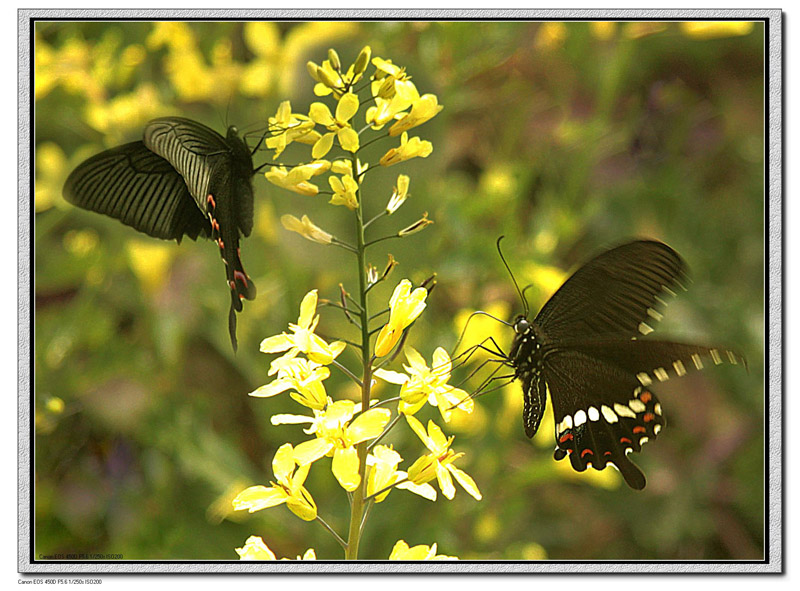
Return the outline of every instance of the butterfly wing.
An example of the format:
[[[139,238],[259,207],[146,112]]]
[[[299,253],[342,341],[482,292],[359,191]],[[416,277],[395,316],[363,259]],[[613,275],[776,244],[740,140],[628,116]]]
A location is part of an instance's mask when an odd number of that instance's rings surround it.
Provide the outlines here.
[[[664,424],[660,404],[654,394],[640,384],[634,376],[614,366],[577,351],[559,350],[548,355],[543,376],[550,390],[556,427],[556,442],[555,459],[560,460],[568,455],[572,466],[577,471],[582,472],[590,465],[597,470],[602,470],[610,463],[617,467],[628,485],[637,490],[643,489],[646,483],[643,472],[626,457],[629,452],[639,452],[644,443],[655,438]]]
[[[641,333],[645,334],[651,330],[647,322],[657,321],[661,315],[659,311],[665,304],[664,293],[675,295],[673,289],[685,281],[686,264],[674,250],[662,243],[653,241],[636,241],[610,250],[596,257],[577,270],[546,303],[534,321],[549,339],[556,341],[586,337],[634,337]]]
[[[209,224],[195,204],[182,178],[168,162],[148,149],[142,141],[127,144],[99,153],[80,164],[68,177],[63,188],[63,196],[69,202],[79,207],[119,219],[123,223],[156,238],[181,240],[184,234],[195,240],[199,234],[206,236],[210,233]]]
[[[681,377],[692,371],[704,369],[706,367],[726,363],[734,365],[741,365],[747,369],[746,359],[738,353],[727,349],[708,347],[697,345],[649,340],[607,340],[601,339],[582,342],[565,342],[562,346],[612,365],[637,379],[644,386],[665,381],[673,377]]]
[[[230,150],[224,138],[212,129],[196,121],[179,117],[167,117],[149,121],[144,130],[144,143],[149,149],[169,162],[184,180],[189,192],[202,212],[208,215],[209,209],[209,187],[216,170],[231,167],[231,157]]]

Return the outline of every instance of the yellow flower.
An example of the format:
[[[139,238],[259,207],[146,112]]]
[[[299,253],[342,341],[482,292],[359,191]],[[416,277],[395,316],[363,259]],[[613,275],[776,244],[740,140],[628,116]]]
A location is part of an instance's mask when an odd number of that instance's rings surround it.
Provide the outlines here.
[[[399,540],[392,549],[389,560],[458,560],[456,556],[436,555],[437,545],[435,542],[432,546],[422,545],[418,545],[410,548],[404,540]]]
[[[415,417],[406,415],[406,419],[412,429],[432,453],[419,459],[409,470],[409,478],[418,483],[424,482],[434,471],[440,488],[446,498],[451,499],[455,496],[455,488],[452,481],[453,477],[471,496],[480,501],[482,496],[474,480],[463,471],[455,467],[454,462],[465,454],[455,452],[449,448],[455,437],[446,438],[443,432],[433,421],[429,421],[427,433],[421,423]]]
[[[411,291],[412,283],[404,278],[396,287],[390,300],[390,320],[381,330],[378,335],[375,347],[375,356],[380,357],[387,355],[394,347],[405,329],[412,324],[425,308],[426,304],[427,290],[421,286]]]
[[[278,158],[285,148],[293,141],[309,144],[313,144],[319,139],[320,134],[314,130],[314,124],[307,116],[299,114],[292,114],[290,101],[283,101],[279,106],[275,116],[269,118],[269,122],[271,137],[267,138],[265,142],[268,148],[275,150],[274,157]]]
[[[324,103],[316,102],[311,105],[309,115],[313,122],[324,126],[328,129],[329,133],[322,135],[312,148],[312,157],[321,158],[329,152],[333,144],[333,137],[337,137],[342,148],[353,153],[359,149],[359,140],[357,132],[352,128],[349,122],[358,110],[359,106],[359,101],[356,95],[352,93],[347,93],[342,96],[337,105],[335,118]]]
[[[262,538],[258,536],[250,536],[246,541],[244,546],[241,548],[236,548],[236,552],[240,555],[240,560],[276,560],[276,556],[264,542]]]
[[[317,226],[304,214],[301,220],[289,214],[281,216],[281,223],[287,230],[298,233],[309,240],[322,244],[331,244],[334,237]]]
[[[330,176],[328,180],[331,188],[335,193],[329,203],[336,205],[344,205],[351,210],[355,210],[358,206],[356,194],[359,187],[358,184],[351,175],[346,174],[340,179],[335,176]]]
[[[420,97],[415,85],[408,79],[400,80],[390,79],[378,80],[372,83],[372,89],[375,105],[368,108],[365,115],[366,122],[374,129],[379,130],[387,123],[397,118],[401,118],[406,114],[402,113],[413,105]]]
[[[406,346],[405,352],[409,365],[404,366],[407,374],[380,369],[376,370],[374,376],[392,383],[401,384],[399,411],[408,415],[413,415],[427,402],[438,407],[444,420],[448,423],[452,412],[451,408],[457,405],[459,409],[472,413],[474,406],[473,401],[466,392],[448,384],[452,365],[448,354],[441,346],[434,351],[432,368],[428,367],[423,357],[413,348]]]
[[[322,381],[330,376],[329,369],[317,363],[298,357],[289,358],[281,357],[272,362],[269,375],[277,374],[277,379],[266,385],[262,386],[248,395],[255,397],[271,397],[287,390],[296,390],[290,393],[290,397],[299,403],[309,408],[320,410],[324,408],[327,401],[327,394]]]
[[[398,464],[402,461],[401,456],[390,446],[377,445],[367,457],[367,495],[370,496],[407,478],[407,473],[396,469]],[[400,483],[395,487],[408,490],[432,501],[436,501],[436,490],[428,484],[416,484],[410,481]],[[376,503],[384,500],[392,490],[391,488],[374,498]]]
[[[416,100],[412,103],[411,111],[392,125],[389,131],[390,136],[396,136],[407,130],[425,123],[439,113],[444,107],[439,105],[437,97],[432,94],[426,94]]]
[[[311,423],[310,427],[303,431],[308,434],[316,434],[316,438],[299,444],[294,450],[294,458],[300,466],[307,466],[326,455],[333,457],[332,471],[342,487],[349,492],[355,490],[360,483],[358,454],[355,447],[357,444],[380,435],[391,416],[391,411],[383,408],[370,409],[360,414],[351,422],[354,415],[361,407],[348,399],[334,402],[329,401],[327,408],[323,411],[314,410],[314,418],[298,415],[274,415],[271,420],[272,424],[288,424]]]
[[[389,166],[417,157],[425,158],[431,154],[433,150],[432,142],[426,140],[424,141],[418,137],[414,137],[409,140],[407,132],[403,132],[401,138],[401,143],[399,147],[390,149],[380,160],[379,164],[383,166]]]
[[[398,236],[402,237],[416,233],[423,230],[426,227],[434,223],[433,221],[427,218],[427,212],[425,212],[421,218],[409,226],[403,229],[398,232]]]
[[[330,170],[331,162],[324,160],[317,160],[307,164],[297,166],[288,171],[283,167],[272,167],[270,171],[264,174],[268,181],[282,188],[307,196],[313,196],[319,193],[319,188],[312,183],[308,182],[310,178],[321,174]]]
[[[301,466],[295,471],[294,451],[291,444],[286,443],[277,450],[272,462],[273,470],[277,483],[271,482],[269,487],[259,485],[250,487],[239,493],[233,501],[234,510],[242,510],[247,509],[250,513],[285,503],[290,510],[303,520],[310,521],[316,519],[317,513],[317,508],[313,499],[310,494],[303,486],[310,469],[310,465]]]
[[[260,345],[260,351],[266,353],[287,352],[282,359],[290,359],[302,352],[311,360],[322,365],[328,365],[344,350],[346,343],[339,341],[329,344],[313,332],[319,322],[319,315],[315,315],[317,303],[317,290],[312,290],[303,299],[297,324],[288,324],[293,334],[284,333],[264,339]]]
[[[276,556],[264,542],[260,536],[249,536],[243,548],[236,548],[236,552],[240,555],[240,560],[276,560]],[[313,548],[309,548],[302,556],[297,556],[296,560],[316,560],[316,555]],[[289,560],[287,557],[280,560]]]
[[[402,174],[398,176],[396,186],[394,187],[394,191],[386,207],[386,211],[390,215],[396,211],[404,202],[407,198],[410,181],[410,177]]]

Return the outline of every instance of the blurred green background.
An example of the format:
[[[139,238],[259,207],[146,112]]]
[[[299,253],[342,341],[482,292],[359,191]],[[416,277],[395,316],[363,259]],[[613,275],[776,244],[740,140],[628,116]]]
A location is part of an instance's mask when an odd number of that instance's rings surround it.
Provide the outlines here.
[[[630,491],[614,470],[578,474],[552,459],[552,422],[544,424],[532,445],[523,434],[519,385],[480,398],[474,416],[451,425],[460,466],[475,478],[485,498],[478,503],[459,488],[454,500],[434,503],[398,490],[373,509],[361,544],[361,558],[385,559],[398,538],[412,545],[438,543],[439,552],[465,559],[761,559],[764,551],[764,30],[763,23],[409,22],[170,22],[37,22],[35,28],[35,553],[116,553],[127,559],[233,559],[249,534],[261,535],[278,556],[294,557],[312,546],[320,558],[341,559],[341,550],[320,526],[300,521],[283,506],[251,515],[230,513],[230,499],[245,486],[273,479],[270,461],[279,444],[305,439],[296,427],[269,425],[270,415],[301,410],[286,396],[256,400],[246,394],[266,382],[270,357],[258,352],[259,341],[296,321],[301,296],[317,287],[321,297],[338,298],[338,282],[356,292],[353,257],[342,251],[313,244],[281,228],[280,214],[306,215],[337,236],[351,238],[351,212],[279,189],[256,176],[256,230],[242,245],[242,259],[260,292],[239,317],[239,353],[231,351],[226,325],[229,297],[217,249],[211,242],[168,243],[149,238],[109,218],[74,208],[61,199],[62,182],[78,162],[104,149],[140,138],[144,122],[161,115],[189,116],[223,132],[227,124],[263,126],[282,100],[291,99],[294,112],[306,112],[314,97],[305,61],[322,62],[331,46],[350,64],[363,46],[405,67],[421,93],[435,93],[445,110],[412,134],[434,142],[432,156],[368,175],[363,194],[367,219],[384,207],[399,172],[411,175],[411,197],[398,213],[375,224],[373,237],[398,230],[427,211],[436,224],[406,240],[385,242],[371,250],[370,262],[382,270],[389,252],[401,262],[389,281],[373,291],[378,307],[402,276],[418,283],[435,272],[439,281],[408,341],[429,359],[435,346],[452,347],[468,313],[481,308],[509,320],[521,306],[494,247],[503,233],[505,253],[536,310],[574,267],[611,245],[636,237],[660,238],[681,253],[692,269],[693,285],[668,310],[655,335],[737,348],[750,359],[750,372],[724,365],[658,387],[668,426],[635,460],[649,478],[645,492]],[[346,495],[321,459],[306,483],[327,522],[344,533],[349,513]],[[492,334],[507,347],[512,331],[482,317],[470,325],[467,344]],[[410,464],[422,448],[405,427],[387,438]],[[323,308],[320,334],[355,337],[337,311]],[[333,397],[355,396],[349,383],[336,372],[326,384]],[[374,161],[395,141],[389,139],[367,154]],[[417,417],[440,419],[430,406]]]

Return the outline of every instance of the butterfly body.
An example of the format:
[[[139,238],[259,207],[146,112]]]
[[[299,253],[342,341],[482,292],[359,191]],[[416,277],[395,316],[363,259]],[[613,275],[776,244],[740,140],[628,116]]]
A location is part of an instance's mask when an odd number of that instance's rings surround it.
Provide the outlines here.
[[[242,310],[242,299],[253,299],[256,294],[255,286],[244,271],[240,258],[239,239],[251,234],[253,222],[252,155],[234,126],[229,128],[226,137],[195,121],[179,117],[167,117],[150,121],[145,127],[142,141],[129,143],[93,156],[78,166],[68,177],[63,190],[65,199],[76,206],[113,217],[141,232],[157,238],[180,241],[185,235],[195,240],[199,235],[217,242],[225,268],[226,281],[231,293],[229,328],[232,345],[236,349],[236,313]]]
[[[539,428],[549,392],[553,407],[556,444],[554,459],[561,460],[568,456],[575,471],[583,471],[590,466],[600,471],[610,463],[619,469],[627,484],[637,490],[643,489],[646,482],[644,475],[627,457],[630,452],[639,452],[643,444],[656,438],[665,423],[660,402],[649,386],[703,367],[722,363],[745,364],[744,359],[733,351],[638,338],[652,331],[651,324],[662,317],[659,311],[685,278],[685,263],[670,247],[655,241],[636,241],[605,252],[583,266],[562,285],[532,321],[522,314],[514,320],[515,338],[506,361],[522,384],[524,400],[523,419],[526,436],[533,437]]]

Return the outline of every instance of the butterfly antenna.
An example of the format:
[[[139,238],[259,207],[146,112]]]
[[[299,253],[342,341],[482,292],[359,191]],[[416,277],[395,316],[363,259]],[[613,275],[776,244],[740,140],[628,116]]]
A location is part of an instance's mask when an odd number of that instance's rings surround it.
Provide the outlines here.
[[[521,299],[523,306],[524,315],[526,318],[528,317],[529,307],[523,290],[521,290],[513,274],[513,273],[502,252],[500,244],[504,237],[505,236],[500,236],[497,241],[497,249],[500,257],[511,277],[513,283]]]

